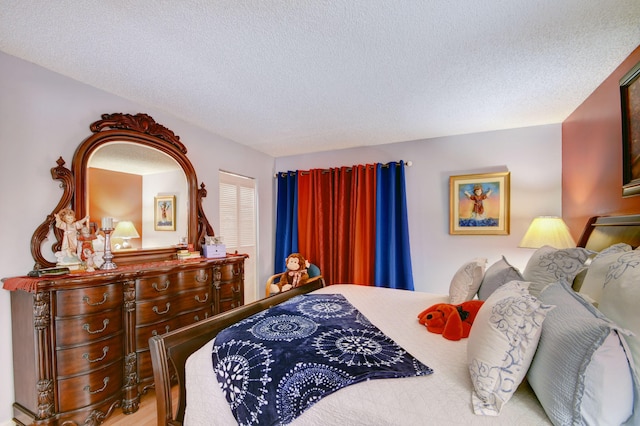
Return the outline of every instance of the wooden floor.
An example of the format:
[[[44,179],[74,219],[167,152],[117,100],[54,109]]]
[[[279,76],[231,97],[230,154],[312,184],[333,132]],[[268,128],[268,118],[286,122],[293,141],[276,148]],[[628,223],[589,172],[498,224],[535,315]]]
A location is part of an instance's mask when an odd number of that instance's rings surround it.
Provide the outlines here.
[[[157,426],[156,403],[156,396],[154,391],[152,389],[142,397],[138,410],[134,413],[128,415],[118,410],[107,419],[102,425],[105,426]],[[176,406],[177,400],[177,392],[178,388],[174,387],[172,392],[174,408]]]

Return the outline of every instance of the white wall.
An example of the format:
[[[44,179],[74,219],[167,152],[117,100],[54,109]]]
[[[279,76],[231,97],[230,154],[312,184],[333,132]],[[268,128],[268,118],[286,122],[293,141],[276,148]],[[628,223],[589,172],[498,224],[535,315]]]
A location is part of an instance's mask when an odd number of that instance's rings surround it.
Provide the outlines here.
[[[187,147],[189,157],[198,175],[198,180],[205,183],[208,194],[203,203],[203,207],[214,229],[219,229],[218,210],[218,169],[256,178],[260,202],[259,231],[258,282],[263,283],[272,272],[273,255],[271,230],[274,221],[272,204],[273,158],[196,127],[187,122],[155,108],[137,104],[80,83],[0,52],[0,180],[2,184],[0,218],[0,233],[3,242],[0,246],[0,277],[23,275],[34,267],[30,252],[30,240],[34,231],[58,203],[62,192],[57,181],[52,180],[50,170],[61,155],[70,169],[73,153],[80,142],[90,135],[89,125],[100,118],[103,113],[148,113],[158,122],[173,130]],[[0,418],[0,424],[8,424],[12,416],[13,391],[10,302],[10,293],[0,289]]]
[[[344,166],[377,162],[410,161],[414,164],[406,169],[406,180],[411,252],[415,288],[419,291],[446,293],[452,276],[464,261],[477,257],[487,257],[490,265],[504,254],[513,265],[523,269],[532,250],[517,247],[531,220],[537,215],[561,215],[561,124],[447,137],[351,149],[335,152],[276,158],[276,171]],[[511,171],[511,231],[509,236],[481,236],[449,235],[449,176],[489,172]]]
[[[0,231],[4,244],[0,244],[0,277],[22,275],[31,269],[30,240],[33,232],[60,200],[61,190],[49,174],[59,155],[70,165],[75,147],[89,135],[89,124],[106,112],[146,112],[179,135],[186,146],[200,182],[204,182],[209,193],[202,204],[214,229],[218,229],[218,169],[256,178],[258,193],[258,282],[261,287],[273,270],[275,171],[401,160],[412,160],[413,166],[407,169],[407,184],[412,256],[416,288],[421,291],[446,292],[452,275],[463,261],[482,255],[494,261],[503,253],[515,266],[523,267],[531,251],[516,247],[534,215],[561,213],[561,125],[544,126],[401,143],[318,154],[283,158],[275,159],[205,131],[156,108],[139,105],[74,81],[0,52],[0,178],[3,183]],[[511,236],[448,236],[448,179],[450,175],[511,170]],[[9,292],[0,290],[0,359],[0,404],[0,424],[8,424],[12,415],[13,391]]]

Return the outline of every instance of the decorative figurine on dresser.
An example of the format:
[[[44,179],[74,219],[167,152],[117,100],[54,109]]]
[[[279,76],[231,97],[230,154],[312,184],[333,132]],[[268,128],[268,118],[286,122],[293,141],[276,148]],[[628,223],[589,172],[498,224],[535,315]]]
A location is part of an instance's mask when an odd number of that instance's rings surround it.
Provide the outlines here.
[[[206,237],[215,235],[202,209],[202,198],[206,196],[205,184],[198,185],[195,171],[178,136],[145,114],[134,115],[117,113],[104,115],[90,126],[92,134],[80,144],[75,153],[70,171],[61,157],[51,171],[53,179],[61,181],[63,193],[58,204],[35,231],[31,240],[31,251],[36,265],[28,276],[3,278],[3,288],[11,293],[15,396],[14,421],[19,425],[99,425],[116,409],[131,413],[137,411],[141,398],[154,384],[148,342],[150,337],[183,327],[243,304],[245,254],[228,254],[214,258],[201,256],[182,259],[176,256],[178,241],[186,241],[195,253],[200,251]],[[143,158],[154,164],[165,163],[153,179],[157,193],[148,194],[141,191],[143,199],[123,199],[120,185],[142,185],[143,176],[136,176],[137,182],[123,181],[123,173],[108,171],[107,164],[124,163],[125,158]],[[141,230],[141,248],[111,251],[109,233],[116,223],[105,224],[107,219],[133,221]],[[175,230],[154,229],[154,207],[146,208],[147,201],[165,195],[175,196]],[[50,237],[55,240],[49,252],[42,248]],[[163,173],[168,173],[166,190],[162,189]],[[127,217],[120,217],[123,207],[127,207]],[[183,183],[176,186],[176,173]],[[108,260],[114,267],[103,268]],[[98,231],[95,223],[103,223]]]

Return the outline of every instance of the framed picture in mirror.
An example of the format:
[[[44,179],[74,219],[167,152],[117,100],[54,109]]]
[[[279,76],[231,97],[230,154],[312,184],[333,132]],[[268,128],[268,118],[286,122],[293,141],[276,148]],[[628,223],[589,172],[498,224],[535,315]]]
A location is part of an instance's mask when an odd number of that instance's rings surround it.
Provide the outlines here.
[[[154,229],[158,231],[175,231],[176,227],[175,221],[176,213],[176,205],[175,203],[176,199],[175,195],[164,195],[162,196],[156,196],[154,200]]]

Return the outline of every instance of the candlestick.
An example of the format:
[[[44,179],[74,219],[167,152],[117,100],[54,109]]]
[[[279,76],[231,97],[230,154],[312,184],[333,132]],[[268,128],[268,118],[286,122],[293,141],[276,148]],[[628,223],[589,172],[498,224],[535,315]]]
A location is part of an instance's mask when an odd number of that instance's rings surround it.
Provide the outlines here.
[[[117,265],[112,261],[113,257],[114,257],[111,251],[111,233],[113,232],[113,228],[104,228],[105,219],[113,219],[111,218],[103,218],[103,226],[102,230],[105,234],[104,251],[103,260],[104,258],[104,263],[100,267],[101,270],[109,270],[116,269]]]
[[[111,217],[103,217],[102,220],[102,228],[105,229],[113,229],[113,218]]]

